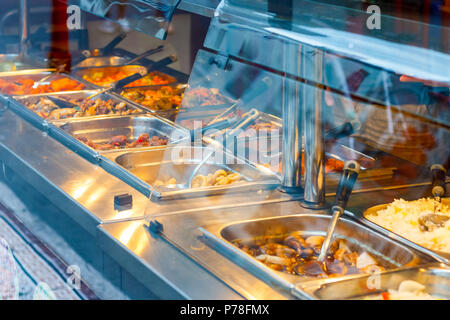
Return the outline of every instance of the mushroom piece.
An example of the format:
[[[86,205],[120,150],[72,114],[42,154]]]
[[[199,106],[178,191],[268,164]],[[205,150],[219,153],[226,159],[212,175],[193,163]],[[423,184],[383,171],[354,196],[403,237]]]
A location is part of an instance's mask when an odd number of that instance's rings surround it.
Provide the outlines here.
[[[280,257],[287,258],[292,258],[296,256],[297,254],[296,250],[292,249],[288,247],[281,247],[281,246],[275,250],[276,255]]]
[[[298,275],[312,277],[322,277],[326,276],[326,272],[324,271],[321,263],[315,260],[311,261],[309,261],[305,263],[300,263],[294,266],[293,269],[294,273]]]
[[[293,236],[289,236],[284,240],[284,244],[289,247],[293,249],[298,253],[300,254],[302,250],[302,248],[306,247],[306,243],[303,241],[302,243],[297,237]]]
[[[322,236],[311,236],[307,238],[306,239],[305,241],[308,246],[313,247],[321,247],[324,240],[324,237]]]
[[[284,265],[285,266],[289,265],[290,261],[289,259],[271,255],[263,254],[256,257],[255,258],[260,261],[263,262],[274,264]]]
[[[344,262],[336,260],[332,259],[334,260],[327,260],[325,261],[327,272],[330,275],[337,276],[341,275],[345,275],[347,272],[347,267]]]

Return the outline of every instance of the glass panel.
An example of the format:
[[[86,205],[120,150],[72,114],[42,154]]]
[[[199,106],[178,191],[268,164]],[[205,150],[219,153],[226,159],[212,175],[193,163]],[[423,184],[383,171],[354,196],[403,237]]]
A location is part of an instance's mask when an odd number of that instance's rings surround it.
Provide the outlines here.
[[[292,15],[288,17],[276,15],[284,10],[271,7],[271,2],[261,1],[253,4],[246,1],[222,1],[211,24],[205,43],[206,47],[286,73],[303,81],[317,81],[311,72],[305,72],[306,68],[301,68],[300,46],[306,51],[323,50],[324,77],[320,83],[343,95],[377,104],[400,107],[405,104],[432,105],[425,113],[418,109],[409,111],[442,123],[449,124],[448,108],[450,61],[448,38],[450,31],[448,27],[429,24],[397,18],[381,14],[380,18],[381,28],[372,30],[365,25],[370,16],[366,11],[352,9],[310,1],[291,1]]]
[[[180,1],[181,0],[69,0],[70,4],[79,5],[82,10],[89,12],[98,16],[116,21],[133,29],[147,34],[159,39],[165,39],[167,35],[167,31],[174,12]],[[116,9],[118,14],[114,15]]]

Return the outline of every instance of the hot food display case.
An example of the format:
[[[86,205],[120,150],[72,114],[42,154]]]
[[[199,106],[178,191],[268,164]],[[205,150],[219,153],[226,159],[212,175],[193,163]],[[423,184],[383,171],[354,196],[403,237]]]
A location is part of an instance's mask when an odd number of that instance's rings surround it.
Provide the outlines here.
[[[19,69],[0,72],[0,157],[3,167],[18,173],[96,239],[95,244],[152,292],[161,298],[220,299],[445,299],[449,298],[450,208],[448,197],[450,71],[449,26],[400,18],[366,9],[362,2],[333,4],[323,1],[170,1],[163,7],[152,1],[125,1],[120,5],[130,9],[119,20],[135,31],[118,34],[104,49],[73,50],[70,70],[59,65],[43,68],[48,61],[39,58],[29,41],[29,1],[20,1],[21,41],[15,62]],[[204,40],[173,50],[171,34],[196,32],[173,27],[180,18],[188,16],[192,26],[203,20]],[[60,1],[65,5],[77,5],[85,14],[115,20],[108,12],[115,3],[104,1]],[[162,40],[149,50],[145,40],[134,44],[138,52],[115,47],[132,33]],[[189,54],[193,58],[186,68],[177,63]],[[369,27],[370,19],[379,19],[382,28]],[[400,30],[421,30],[413,34],[395,31]]]

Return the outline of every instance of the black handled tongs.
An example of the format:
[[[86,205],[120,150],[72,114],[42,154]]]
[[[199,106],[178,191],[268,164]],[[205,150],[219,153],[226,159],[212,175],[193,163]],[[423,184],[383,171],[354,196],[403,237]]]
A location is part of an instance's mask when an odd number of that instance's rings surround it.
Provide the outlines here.
[[[71,102],[54,96],[48,95],[46,98],[52,102],[57,106],[60,108],[73,108],[79,110],[80,110],[80,106],[77,105]]]
[[[446,190],[446,170],[442,165],[438,164],[435,164],[430,167],[430,169],[432,177],[432,189],[431,191],[434,198],[439,202],[441,201],[441,198],[445,196]]]
[[[360,130],[361,125],[360,122],[356,120],[352,120],[354,121],[347,122],[341,125],[329,130],[325,133],[324,140],[330,142],[349,136]]]
[[[335,203],[331,209],[332,213],[332,217],[328,228],[326,236],[322,245],[318,261],[324,263],[325,261],[338,220],[344,212],[356,181],[360,170],[360,165],[354,160],[345,162],[344,167],[339,183],[336,194]]]
[[[176,55],[172,55],[156,62],[152,63],[145,68],[142,72],[138,72],[133,74],[114,83],[109,87],[99,91],[92,95],[86,98],[91,99],[99,95],[109,91],[114,91],[122,89],[123,87],[148,75],[151,71],[156,70],[160,68],[170,64],[176,61],[177,59]],[[160,50],[158,47],[154,50]]]

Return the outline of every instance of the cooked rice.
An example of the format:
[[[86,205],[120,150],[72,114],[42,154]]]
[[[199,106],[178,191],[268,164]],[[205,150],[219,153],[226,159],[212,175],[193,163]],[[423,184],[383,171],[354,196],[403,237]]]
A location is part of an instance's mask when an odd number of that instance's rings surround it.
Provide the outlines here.
[[[421,231],[420,226],[418,221],[420,216],[432,213],[434,212],[435,200],[430,198],[424,198],[414,201],[406,201],[402,199],[397,199],[386,207],[386,209],[380,210],[375,214],[369,215],[365,218],[385,228],[429,249],[450,253],[450,220],[447,221],[443,227],[436,228],[432,231]],[[438,203],[435,213],[445,215],[450,217],[450,207],[442,203]]]

